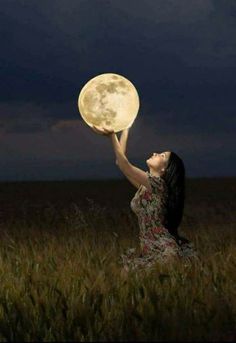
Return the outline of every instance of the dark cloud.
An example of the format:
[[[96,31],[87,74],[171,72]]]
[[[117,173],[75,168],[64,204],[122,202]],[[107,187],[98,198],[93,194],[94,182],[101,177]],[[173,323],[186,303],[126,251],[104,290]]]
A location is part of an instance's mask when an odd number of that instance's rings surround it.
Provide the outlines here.
[[[0,155],[3,159],[8,157],[21,163],[23,157],[45,159],[56,158],[61,159],[92,156],[95,161],[99,153],[111,159],[114,151],[108,150],[107,141],[102,141],[92,133],[82,120],[78,112],[77,101],[80,90],[89,79],[101,73],[112,72],[124,75],[134,83],[140,95],[140,111],[131,133],[130,151],[137,159],[145,156],[156,147],[175,149],[185,156],[190,166],[194,166],[196,158],[201,160],[202,154],[215,154],[210,163],[216,163],[219,151],[223,152],[226,146],[235,154],[232,147],[236,126],[235,118],[236,32],[236,6],[234,1],[202,0],[131,0],[127,1],[121,0],[79,0],[29,0],[2,0],[0,13],[1,31],[0,80],[1,95],[0,102],[0,133],[1,141]],[[134,155],[138,145],[140,155]]]
[[[228,1],[220,0],[212,0],[212,2],[214,6],[218,13],[221,13],[221,16],[224,16],[229,22],[229,20],[235,24],[236,26],[235,21],[232,20],[236,18],[236,4],[234,0],[226,0]]]
[[[3,35],[1,61],[3,67],[1,80],[4,84],[2,98],[8,100],[42,101],[47,102],[53,101],[64,102],[76,97],[83,84],[90,78],[99,73],[110,71],[123,73],[136,82],[145,97],[147,92],[145,84],[153,81],[156,86],[163,80],[170,81],[172,88],[177,88],[182,83],[195,85],[197,81],[211,80],[221,85],[222,69],[211,69],[216,63],[218,67],[231,66],[232,70],[225,71],[224,80],[230,86],[234,80],[232,76],[236,65],[235,58],[236,48],[234,42],[236,31],[236,25],[228,23],[226,14],[221,14],[222,8],[208,0],[194,1],[128,1],[56,1],[28,2],[18,1],[5,1],[2,7],[1,22]],[[188,68],[192,66],[204,66],[204,68]],[[202,87],[197,89],[200,93]]]
[[[67,116],[69,119],[75,113],[79,119],[79,114],[76,108],[76,104],[66,103],[45,104],[21,102],[0,102],[0,124],[1,132],[6,134],[11,133],[27,133],[29,134],[38,132],[50,130],[52,126],[56,124],[60,118]]]

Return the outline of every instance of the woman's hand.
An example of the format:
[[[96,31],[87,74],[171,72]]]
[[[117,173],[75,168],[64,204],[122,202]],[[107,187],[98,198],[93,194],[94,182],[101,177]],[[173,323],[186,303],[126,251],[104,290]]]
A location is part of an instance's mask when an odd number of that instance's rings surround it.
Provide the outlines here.
[[[98,126],[92,125],[92,128],[96,133],[107,136],[110,136],[115,133],[114,130],[108,129],[104,127],[101,128],[103,129],[96,127]]]

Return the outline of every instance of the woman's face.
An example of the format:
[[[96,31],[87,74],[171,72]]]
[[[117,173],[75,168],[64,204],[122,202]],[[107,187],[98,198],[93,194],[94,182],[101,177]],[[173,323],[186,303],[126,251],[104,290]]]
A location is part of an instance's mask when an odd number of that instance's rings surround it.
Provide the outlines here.
[[[146,160],[147,164],[149,167],[150,168],[159,172],[160,172],[167,167],[169,159],[171,152],[169,151],[163,151],[165,152],[157,153],[158,152],[153,153],[151,157],[150,158]]]

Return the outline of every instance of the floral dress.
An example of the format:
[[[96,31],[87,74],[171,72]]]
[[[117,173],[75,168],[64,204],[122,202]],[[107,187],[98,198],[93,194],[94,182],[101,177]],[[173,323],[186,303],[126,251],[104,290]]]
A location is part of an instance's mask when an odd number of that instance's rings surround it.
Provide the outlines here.
[[[166,213],[166,203],[168,194],[166,182],[162,177],[153,175],[147,171],[148,178],[151,188],[151,192],[142,184],[131,201],[130,205],[132,210],[138,217],[141,254],[137,255],[134,248],[128,248],[126,253],[120,255],[120,263],[124,266],[126,270],[153,266],[156,261],[167,263],[172,258],[180,260],[183,258],[188,259],[192,257],[198,257],[197,252],[191,242],[180,245],[163,224]]]

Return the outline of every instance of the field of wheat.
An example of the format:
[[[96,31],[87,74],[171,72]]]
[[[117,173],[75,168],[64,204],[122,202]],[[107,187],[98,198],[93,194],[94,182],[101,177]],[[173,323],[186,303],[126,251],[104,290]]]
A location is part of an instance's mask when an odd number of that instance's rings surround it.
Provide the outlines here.
[[[118,262],[119,255],[129,247],[139,247],[137,219],[130,208],[130,202],[136,191],[126,180],[112,181],[87,181],[0,183],[0,190],[0,341],[154,341],[236,341],[236,178],[216,178],[214,179],[188,179],[186,186],[186,200],[184,214],[179,233],[191,240],[199,252],[200,260],[189,264],[177,263],[165,265],[158,264],[150,271],[140,271],[123,273]]]

